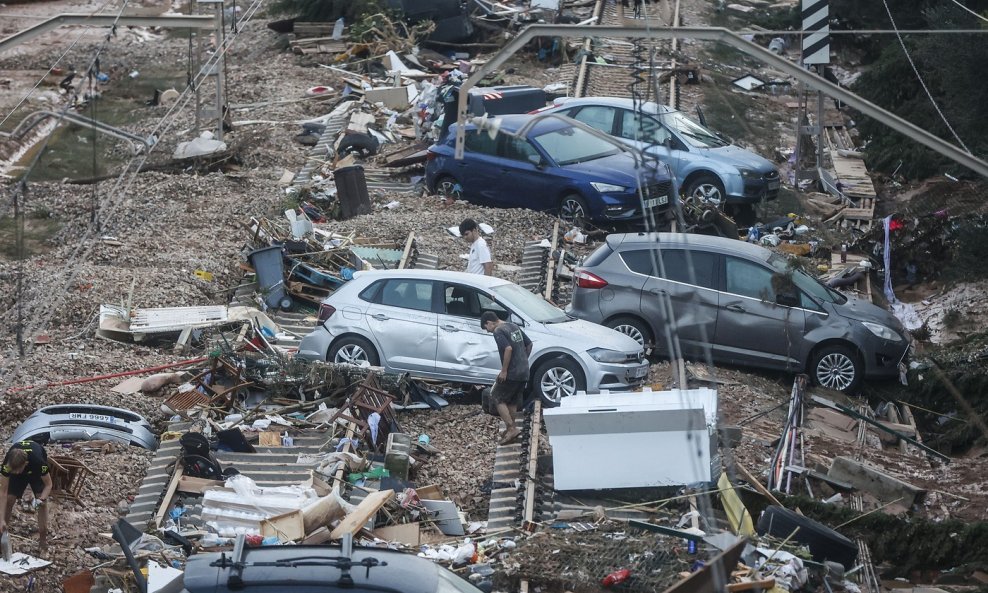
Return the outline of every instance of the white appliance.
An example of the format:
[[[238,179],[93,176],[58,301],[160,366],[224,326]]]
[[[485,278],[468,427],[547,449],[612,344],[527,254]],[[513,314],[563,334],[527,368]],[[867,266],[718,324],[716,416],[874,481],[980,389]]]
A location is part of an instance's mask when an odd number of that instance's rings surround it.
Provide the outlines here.
[[[572,490],[674,486],[716,482],[720,472],[717,425],[717,391],[707,388],[703,389],[589,394],[581,393],[562,399],[560,407],[544,409],[543,414],[552,450],[555,490]]]

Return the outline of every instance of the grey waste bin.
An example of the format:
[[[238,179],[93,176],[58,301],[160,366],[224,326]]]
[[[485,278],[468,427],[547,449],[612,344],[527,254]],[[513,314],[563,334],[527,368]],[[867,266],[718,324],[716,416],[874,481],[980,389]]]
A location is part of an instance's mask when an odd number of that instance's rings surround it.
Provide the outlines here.
[[[292,301],[285,291],[284,270],[281,246],[272,246],[253,251],[247,256],[256,273],[259,289],[264,296],[264,301],[268,308],[275,309],[287,309],[291,307]]]
[[[337,191],[337,195],[341,208],[341,215],[344,220],[362,214],[368,214],[372,212],[363,166],[355,165],[334,170],[334,179]]]

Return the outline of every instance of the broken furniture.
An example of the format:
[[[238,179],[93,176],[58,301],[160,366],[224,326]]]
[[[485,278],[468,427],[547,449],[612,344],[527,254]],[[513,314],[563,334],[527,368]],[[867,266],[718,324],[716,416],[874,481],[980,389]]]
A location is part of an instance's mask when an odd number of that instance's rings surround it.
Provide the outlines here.
[[[702,389],[589,394],[581,393],[562,399],[559,407],[542,410],[553,453],[554,486],[558,490],[569,490],[675,486],[716,482],[721,465],[718,453],[717,410],[717,391],[706,387]]]
[[[85,485],[86,475],[95,473],[80,461],[72,457],[52,455],[48,457],[49,467],[49,472],[52,482],[52,496],[69,499],[81,505],[81,494]]]
[[[390,434],[394,430],[399,430],[397,421],[392,410],[391,405],[395,398],[380,388],[375,373],[368,373],[366,378],[333,416],[328,423],[333,424],[338,418],[353,423],[356,427],[356,433],[362,439],[369,443],[371,448],[378,452],[382,452]],[[372,429],[372,417],[375,413],[379,415],[379,421],[376,430],[376,439]]]
[[[228,409],[232,404],[241,390],[253,385],[252,381],[245,380],[241,373],[241,368],[235,363],[220,355],[212,358],[210,368],[196,375],[190,382],[196,387],[199,392],[208,398],[207,406]],[[229,382],[223,383],[218,380],[224,378]]]

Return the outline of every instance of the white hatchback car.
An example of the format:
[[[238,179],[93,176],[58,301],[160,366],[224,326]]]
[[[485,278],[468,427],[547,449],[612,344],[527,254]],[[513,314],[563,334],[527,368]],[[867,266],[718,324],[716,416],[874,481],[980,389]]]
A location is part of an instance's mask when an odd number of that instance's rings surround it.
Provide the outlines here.
[[[361,271],[324,301],[320,310],[321,324],[302,340],[297,354],[304,359],[381,366],[389,371],[454,382],[477,384],[493,384],[500,369],[499,353],[492,335],[480,327],[480,316],[488,310],[519,325],[532,341],[530,388],[550,405],[578,391],[621,390],[641,386],[649,369],[642,346],[620,332],[573,317],[516,284],[492,277],[448,271],[420,270]]]

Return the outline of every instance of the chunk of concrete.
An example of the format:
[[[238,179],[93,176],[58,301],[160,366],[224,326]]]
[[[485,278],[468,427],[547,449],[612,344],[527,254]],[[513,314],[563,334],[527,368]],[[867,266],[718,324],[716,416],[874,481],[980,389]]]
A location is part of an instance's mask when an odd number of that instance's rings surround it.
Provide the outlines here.
[[[836,457],[827,473],[829,477],[848,483],[856,488],[870,493],[883,502],[892,502],[897,500],[902,504],[909,507],[913,505],[922,503],[926,495],[926,491],[886,473],[871,465],[859,462],[846,457]]]

